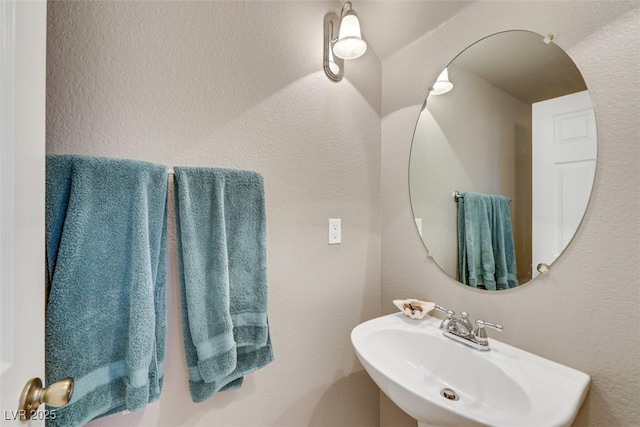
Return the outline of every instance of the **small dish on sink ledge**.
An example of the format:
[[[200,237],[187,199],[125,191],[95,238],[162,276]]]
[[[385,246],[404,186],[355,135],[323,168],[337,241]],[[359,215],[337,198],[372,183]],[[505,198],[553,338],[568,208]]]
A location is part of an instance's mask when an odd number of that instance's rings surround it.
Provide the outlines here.
[[[489,426],[514,427],[567,427],[571,425],[588,392],[590,377],[586,374],[492,339],[490,351],[479,351],[445,337],[439,328],[440,320],[426,315],[421,322],[412,321],[399,312],[362,323],[353,329],[351,339],[359,360],[382,391],[404,411],[418,421],[418,426],[471,427]]]
[[[394,305],[404,314],[409,317],[413,319],[421,319],[436,307],[436,304],[432,302],[421,301],[416,299],[398,299],[393,301]]]

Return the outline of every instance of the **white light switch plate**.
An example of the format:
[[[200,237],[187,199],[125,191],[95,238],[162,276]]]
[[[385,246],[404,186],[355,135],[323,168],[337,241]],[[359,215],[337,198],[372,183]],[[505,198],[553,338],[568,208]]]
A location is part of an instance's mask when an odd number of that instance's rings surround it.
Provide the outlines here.
[[[341,244],[341,219],[339,218],[337,219],[329,219],[329,244]]]

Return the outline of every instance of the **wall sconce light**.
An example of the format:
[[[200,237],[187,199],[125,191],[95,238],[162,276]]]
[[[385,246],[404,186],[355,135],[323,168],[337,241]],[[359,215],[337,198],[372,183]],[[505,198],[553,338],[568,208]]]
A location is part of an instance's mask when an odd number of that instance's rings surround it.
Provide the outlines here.
[[[445,68],[438,77],[436,81],[430,89],[430,94],[435,95],[439,95],[447,93],[453,89],[453,84],[449,81],[448,72],[447,68]]]
[[[344,59],[354,59],[360,57],[366,52],[367,46],[366,42],[362,39],[359,20],[349,0],[343,6],[339,18],[336,14],[331,12],[325,15],[324,22],[324,47],[323,66],[325,73],[329,79],[335,82],[341,81],[344,76]],[[339,29],[337,38],[334,34],[336,28],[340,28]]]

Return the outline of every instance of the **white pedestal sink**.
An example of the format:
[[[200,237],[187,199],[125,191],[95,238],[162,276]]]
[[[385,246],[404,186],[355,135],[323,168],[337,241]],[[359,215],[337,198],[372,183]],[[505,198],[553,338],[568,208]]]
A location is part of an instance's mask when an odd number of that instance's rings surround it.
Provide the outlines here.
[[[518,427],[553,427],[570,426],[583,402],[589,387],[590,377],[586,374],[500,342],[490,338],[491,351],[480,352],[443,336],[439,326],[440,320],[427,316],[421,320],[413,320],[400,313],[377,318],[359,325],[352,331],[351,338],[358,357],[368,373],[384,393],[397,405],[416,420],[420,426],[467,427],[491,426]]]

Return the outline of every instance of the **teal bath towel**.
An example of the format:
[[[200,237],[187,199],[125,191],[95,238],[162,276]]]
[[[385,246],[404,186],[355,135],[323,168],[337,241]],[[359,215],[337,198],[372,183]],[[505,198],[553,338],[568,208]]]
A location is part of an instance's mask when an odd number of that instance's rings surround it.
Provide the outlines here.
[[[482,287],[493,290],[510,288],[518,286],[516,261],[510,211],[510,198],[498,195],[487,195],[470,192],[465,192],[458,202],[458,240],[459,278],[461,282],[473,287]]]
[[[266,225],[263,178],[255,172],[229,169],[175,167],[176,209],[178,246],[181,274],[181,309],[185,350],[189,372],[191,396],[194,402],[203,401],[219,390],[230,390],[241,386],[244,375],[271,363],[273,356],[267,320]]]
[[[46,422],[49,427],[81,426],[97,417],[124,410],[138,410],[159,397],[162,386],[166,328],[166,223],[167,167],[141,162],[74,155],[47,155],[46,172],[46,215],[47,259],[50,289],[46,318],[46,384],[68,376],[74,378],[75,386],[71,401],[66,407],[56,409],[56,418]]]

